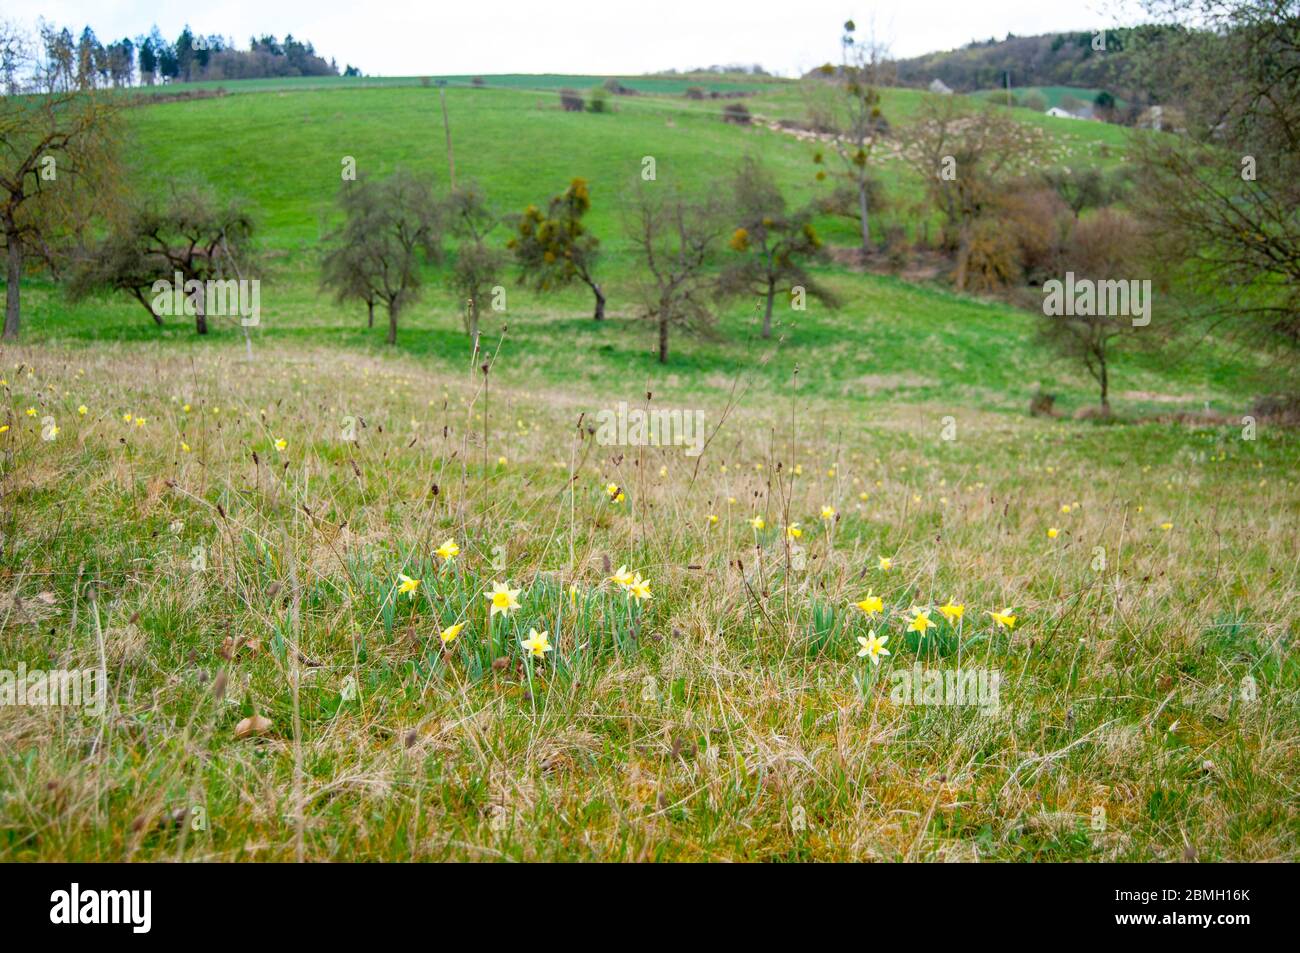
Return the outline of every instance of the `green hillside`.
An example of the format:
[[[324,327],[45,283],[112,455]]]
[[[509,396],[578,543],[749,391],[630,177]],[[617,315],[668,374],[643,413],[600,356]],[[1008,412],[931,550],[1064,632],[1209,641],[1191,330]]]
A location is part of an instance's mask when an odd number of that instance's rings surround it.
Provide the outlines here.
[[[547,377],[568,375],[573,344],[589,357],[580,373],[593,380],[620,380],[630,371],[650,373],[649,327],[637,319],[635,269],[622,229],[622,203],[648,154],[656,158],[658,181],[715,190],[743,154],[761,155],[795,204],[811,200],[826,190],[814,180],[813,145],[759,124],[744,129],[720,121],[721,102],[664,95],[612,97],[610,114],[564,113],[545,85],[593,85],[598,77],[489,77],[484,89],[457,85],[447,88],[458,178],[478,180],[502,215],[560,191],[574,175],[589,179],[594,200],[589,222],[604,244],[612,319],[602,327],[585,320],[588,302],[578,291],[544,299],[512,285],[508,321],[515,346],[530,348],[534,370]],[[273,92],[157,104],[129,111],[129,176],[140,190],[158,192],[174,182],[198,182],[248,203],[258,219],[264,266],[263,321],[254,340],[324,341],[343,346],[380,346],[355,309],[342,309],[317,291],[318,242],[332,224],[343,156],[353,156],[364,174],[383,176],[401,165],[448,181],[438,89],[394,80],[391,86],[341,80],[287,82]],[[786,352],[804,365],[807,385],[841,396],[859,374],[882,375],[883,385],[854,391],[855,399],[930,399],[957,388],[982,405],[1018,410],[1032,381],[1060,392],[1067,407],[1091,401],[1092,384],[1073,368],[1047,361],[1033,341],[1034,316],[1003,306],[826,264],[818,272],[846,302],[834,314],[816,305],[787,327]],[[1183,406],[1243,403],[1252,386],[1247,364],[1207,351],[1193,353],[1186,368],[1172,370],[1153,355],[1123,355],[1115,374],[1120,390],[1156,395],[1157,403],[1129,400],[1134,411],[1168,409],[1171,394]],[[201,346],[180,323],[159,331],[136,304],[121,296],[73,306],[38,281],[28,297],[28,333],[40,340],[170,339],[179,347]],[[674,372],[731,373],[752,359],[752,304],[728,304],[717,336],[676,339]],[[431,273],[423,300],[404,313],[400,348],[455,366],[465,345],[454,304]],[[1016,109],[1017,118],[1046,135],[1050,164],[1114,164],[1122,159],[1125,130],[1110,125],[1072,123]],[[804,98],[793,82],[764,82],[759,93],[744,100],[757,117],[774,120],[800,117]],[[888,158],[879,170],[894,207],[905,211],[919,196],[919,186],[901,161]],[[885,115],[905,123],[924,93],[891,89],[885,96]],[[853,224],[823,217],[817,226],[831,243],[852,244]],[[917,348],[947,356],[919,375],[910,372]],[[643,84],[678,82],[649,77]]]

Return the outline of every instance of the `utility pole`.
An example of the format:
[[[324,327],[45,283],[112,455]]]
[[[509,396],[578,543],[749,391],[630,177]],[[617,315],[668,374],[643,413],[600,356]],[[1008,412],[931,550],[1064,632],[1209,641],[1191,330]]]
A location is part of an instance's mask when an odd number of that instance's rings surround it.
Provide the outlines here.
[[[448,115],[445,98],[445,80],[439,82],[439,89],[441,105],[444,122],[447,155],[449,164],[449,173],[450,187],[454,192],[455,184],[454,157]]]

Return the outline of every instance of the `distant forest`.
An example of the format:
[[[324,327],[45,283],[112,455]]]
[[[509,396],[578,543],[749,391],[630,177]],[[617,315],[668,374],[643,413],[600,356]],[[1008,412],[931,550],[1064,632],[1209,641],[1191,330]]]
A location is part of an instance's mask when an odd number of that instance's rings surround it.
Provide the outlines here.
[[[148,34],[103,44],[90,27],[85,27],[77,38],[70,29],[41,24],[41,42],[50,75],[57,77],[63,86],[82,89],[197,81],[276,77],[340,75],[337,64],[320,56],[309,41],[300,41],[287,34],[282,41],[271,35],[250,38],[248,50],[238,49],[232,39],[216,35],[195,34],[187,25],[173,43],[166,40],[155,25]],[[6,83],[13,86],[16,71],[5,63]],[[343,75],[360,75],[360,71],[349,65]]]
[[[1153,55],[1164,45],[1183,36],[1185,29],[1180,26],[1151,25],[1092,32],[1058,33],[973,42],[958,50],[931,53],[895,62],[898,80],[901,85],[924,86],[937,78],[957,92],[1003,87],[1008,70],[1012,87],[1065,86],[1104,89],[1140,108],[1145,104],[1168,102],[1176,91],[1166,88],[1168,80],[1150,67],[1161,58]]]

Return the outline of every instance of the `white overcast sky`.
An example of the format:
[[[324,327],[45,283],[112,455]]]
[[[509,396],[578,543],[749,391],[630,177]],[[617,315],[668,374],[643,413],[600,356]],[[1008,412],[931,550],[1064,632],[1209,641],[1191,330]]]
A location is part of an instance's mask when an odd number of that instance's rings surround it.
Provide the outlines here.
[[[267,33],[310,40],[321,55],[356,65],[369,75],[478,74],[521,72],[627,74],[728,63],[760,63],[770,70],[790,76],[839,56],[838,33],[843,20],[854,17],[861,33],[874,20],[877,34],[897,57],[962,46],[970,40],[1068,30],[1092,30],[1140,21],[1136,0],[909,0],[871,4],[854,0],[412,0],[408,2],[344,0],[222,0],[201,4],[144,2],[140,0],[5,0],[3,17],[34,28],[38,16],[78,32],[88,24],[103,42],[146,33],[154,23],[173,41],[187,21],[196,32],[232,37],[245,49],[250,35]]]

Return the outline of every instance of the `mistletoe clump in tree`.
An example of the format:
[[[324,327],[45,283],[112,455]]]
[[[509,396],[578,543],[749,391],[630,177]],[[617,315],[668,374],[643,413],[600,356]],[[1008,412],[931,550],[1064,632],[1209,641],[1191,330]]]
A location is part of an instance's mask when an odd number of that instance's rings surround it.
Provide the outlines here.
[[[867,254],[871,251],[869,219],[873,205],[878,204],[881,190],[869,167],[870,156],[878,142],[887,132],[888,124],[881,111],[881,88],[889,84],[891,71],[885,47],[873,38],[861,42],[855,38],[856,25],[851,20],[845,23],[841,40],[843,59],[839,69],[827,63],[820,71],[831,81],[809,105],[810,118],[814,128],[829,133],[831,145],[840,162],[840,168],[831,172],[843,182],[843,193],[833,197],[832,203],[838,212],[857,219],[860,227],[862,254]],[[813,161],[821,165],[824,156],[818,151]],[[825,178],[826,170],[819,170],[817,180]]]
[[[599,253],[599,241],[581,221],[592,205],[587,181],[576,177],[563,193],[552,198],[545,213],[531,204],[518,219],[517,233],[507,244],[521,270],[520,279],[540,291],[548,291],[565,287],[578,280],[590,287],[595,299],[594,320],[604,320],[606,299],[593,272]]]
[[[729,241],[729,248],[743,256],[729,263],[720,276],[719,287],[724,296],[755,293],[764,295],[765,303],[762,337],[771,338],[774,301],[778,289],[795,293],[796,288],[832,307],[838,303],[834,295],[815,281],[805,267],[805,263],[822,255],[822,244],[811,224],[814,212],[810,207],[787,213],[785,199],[771,174],[754,158],[746,157],[737,171],[733,182],[734,204],[738,224]]]

